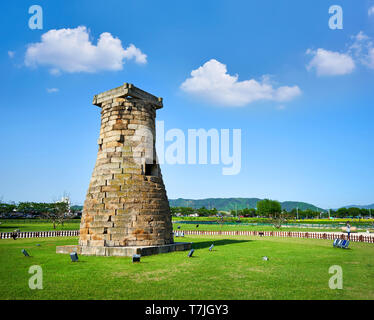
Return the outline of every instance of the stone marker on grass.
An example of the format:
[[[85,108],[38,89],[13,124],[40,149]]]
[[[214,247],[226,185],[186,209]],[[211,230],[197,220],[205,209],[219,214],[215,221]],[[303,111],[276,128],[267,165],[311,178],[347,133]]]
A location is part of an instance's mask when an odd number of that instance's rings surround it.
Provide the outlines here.
[[[132,257],[132,261],[133,263],[138,262],[140,262],[141,255],[137,254],[134,254]]]
[[[70,256],[72,262],[77,262],[78,261],[78,257],[77,252],[72,252],[71,251]]]
[[[25,255],[23,256],[29,257],[29,256],[28,252],[24,249],[23,248],[21,252]]]

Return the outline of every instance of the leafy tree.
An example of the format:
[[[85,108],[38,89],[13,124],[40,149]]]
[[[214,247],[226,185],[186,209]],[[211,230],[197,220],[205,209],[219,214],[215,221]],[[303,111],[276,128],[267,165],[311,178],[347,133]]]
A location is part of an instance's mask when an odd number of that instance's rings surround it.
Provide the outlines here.
[[[253,208],[245,208],[240,211],[240,215],[241,215],[245,217],[255,217],[257,214],[255,209]]]
[[[184,216],[187,216],[194,213],[195,211],[195,209],[188,207],[172,207],[170,208],[172,215],[176,216],[177,213],[179,213]]]
[[[273,217],[280,214],[282,211],[281,204],[277,201],[266,199],[257,202],[257,212],[260,216],[267,217]]]
[[[35,216],[40,216],[49,211],[51,207],[51,203],[46,203],[26,202],[20,202],[17,207],[17,211],[25,214],[29,214]]]
[[[361,214],[361,209],[353,207],[349,208],[348,209],[348,215],[352,217],[359,217]]]
[[[0,203],[0,214],[12,214],[14,210],[17,206],[14,204]]]
[[[275,215],[272,218],[272,223],[274,227],[278,229],[281,228],[282,224],[286,223],[287,222],[286,215],[283,213],[279,213],[281,214]]]
[[[347,208],[341,208],[336,211],[336,216],[339,218],[344,218],[349,216],[349,212]]]
[[[183,216],[187,216],[191,214],[197,213],[200,215],[198,216],[206,217],[213,216],[217,216],[218,212],[219,211],[215,208],[210,209],[210,210],[204,207],[198,208],[200,209],[195,209],[188,207],[171,207],[170,209],[172,216],[176,216],[177,213],[179,213],[183,215]]]
[[[369,209],[362,208],[361,211],[361,216],[370,216],[370,212]]]
[[[56,228],[56,224],[60,224],[63,225],[66,217],[66,214],[69,210],[69,206],[67,202],[57,202],[55,203],[49,204],[48,210],[44,211],[42,215],[53,222],[53,226],[54,230]]]
[[[204,207],[201,208],[196,210],[200,217],[201,216],[206,217],[210,215],[210,211]]]
[[[267,199],[257,202],[257,211],[260,216],[270,217],[275,228],[280,228],[282,224],[286,222],[285,214],[283,213],[282,212],[281,204],[277,201]]]

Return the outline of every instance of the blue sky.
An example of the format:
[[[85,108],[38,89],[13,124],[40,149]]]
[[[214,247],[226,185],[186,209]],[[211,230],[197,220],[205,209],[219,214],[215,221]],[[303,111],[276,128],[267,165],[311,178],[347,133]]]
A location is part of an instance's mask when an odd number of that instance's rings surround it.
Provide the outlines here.
[[[75,204],[83,203],[96,158],[101,111],[92,104],[93,95],[129,82],[164,99],[164,108],[158,111],[157,120],[165,121],[165,129],[179,128],[186,133],[188,129],[242,129],[241,170],[238,175],[222,176],[222,165],[162,165],[162,171],[169,198],[252,197],[305,201],[324,208],[334,208],[350,204],[368,204],[374,202],[374,130],[373,126],[374,112],[374,14],[370,14],[374,1],[253,1],[91,1],[56,1],[21,1],[4,3],[1,23],[0,64],[3,75],[0,79],[1,94],[0,161],[0,197],[6,201],[53,201],[67,191]],[[88,35],[88,51],[63,48],[63,54],[57,58],[50,47],[59,43],[41,39],[43,33],[60,38],[62,33],[50,33],[54,30],[70,29]],[[340,5],[343,10],[343,29],[330,30],[328,23],[330,5]],[[39,4],[43,10],[43,30],[29,29],[29,6]],[[97,41],[104,32],[114,48],[100,48]],[[194,78],[190,72],[202,67],[200,75]],[[286,88],[286,96],[279,97],[279,88]],[[181,85],[191,78],[188,88]],[[139,51],[129,50],[130,43]],[[38,43],[33,52],[27,49]],[[88,53],[93,53],[90,64]]]

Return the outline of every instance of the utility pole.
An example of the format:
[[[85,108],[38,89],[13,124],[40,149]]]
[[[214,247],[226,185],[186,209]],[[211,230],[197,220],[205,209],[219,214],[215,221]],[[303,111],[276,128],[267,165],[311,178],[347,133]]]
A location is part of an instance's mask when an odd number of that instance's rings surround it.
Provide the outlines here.
[[[330,208],[328,211],[329,215],[329,220],[330,218]]]

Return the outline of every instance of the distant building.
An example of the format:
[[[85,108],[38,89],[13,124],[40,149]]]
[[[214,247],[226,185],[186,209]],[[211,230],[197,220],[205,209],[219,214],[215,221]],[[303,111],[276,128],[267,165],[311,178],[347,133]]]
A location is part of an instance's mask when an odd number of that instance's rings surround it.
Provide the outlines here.
[[[66,196],[62,197],[60,201],[57,202],[64,202],[68,204],[68,205],[70,209],[71,201],[70,203],[70,198]]]
[[[199,214],[197,213],[193,213],[195,214],[190,214],[189,217],[199,217]]]

